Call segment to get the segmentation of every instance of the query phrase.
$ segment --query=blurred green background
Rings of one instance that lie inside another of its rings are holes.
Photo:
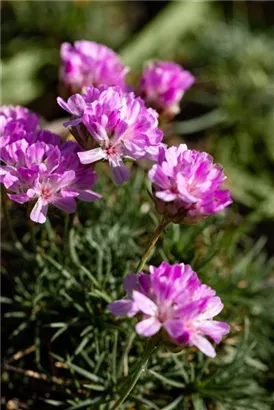
[[[56,103],[58,93],[59,49],[62,42],[86,39],[104,43],[120,53],[124,62],[132,68],[129,78],[133,83],[138,80],[143,63],[150,58],[172,59],[180,63],[195,74],[197,82],[183,100],[181,113],[177,118],[171,133],[185,139],[187,143],[209,151],[225,166],[234,198],[242,205],[253,211],[252,217],[258,221],[274,219],[274,139],[273,135],[274,123],[273,89],[274,85],[273,38],[274,6],[272,2],[256,1],[194,2],[180,1],[175,2],[139,1],[77,1],[13,1],[1,2],[2,16],[2,104],[19,104],[26,105],[50,121],[64,115]],[[269,225],[263,223],[261,228],[268,230]]]

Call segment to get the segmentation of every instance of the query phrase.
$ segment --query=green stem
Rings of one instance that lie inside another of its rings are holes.
[[[10,236],[10,237],[17,248],[22,248],[22,246],[17,237],[13,229],[12,223],[7,202],[7,198],[6,194],[3,189],[1,193],[2,206],[4,217]]]
[[[33,203],[29,202],[27,208],[28,227],[29,228],[31,244],[32,249],[35,253],[36,249],[36,238],[34,222],[29,218],[30,212],[31,212],[32,204]]]
[[[134,374],[133,374],[129,384],[126,387],[123,392],[122,392],[120,397],[111,408],[110,410],[115,410],[119,408],[121,404],[123,404],[135,386],[141,375],[146,369],[149,359],[154,350],[156,350],[157,347],[156,340],[152,338],[148,340],[141,359],[140,360],[138,367]]]
[[[169,218],[163,217],[154,234],[146,248],[144,253],[137,267],[136,272],[137,273],[141,271],[149,258],[150,258],[152,251],[158,240],[161,234],[170,221],[169,222]]]

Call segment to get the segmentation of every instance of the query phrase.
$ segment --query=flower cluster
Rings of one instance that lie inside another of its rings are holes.
[[[195,346],[210,357],[215,357],[215,350],[205,336],[209,336],[214,342],[219,343],[224,335],[229,332],[229,324],[211,319],[223,310],[223,304],[213,289],[206,285],[201,283],[197,275],[189,265],[180,264],[170,265],[164,261],[159,267],[150,266],[150,275],[141,272],[137,275],[132,273],[125,279],[124,286],[129,298],[116,301],[110,304],[109,308],[113,315],[131,317],[138,314],[139,320],[136,326],[136,333],[148,337],[155,335],[162,329],[170,341],[178,345],[188,344]]]
[[[62,143],[60,137],[46,130],[39,130],[35,131],[32,127],[32,122],[28,123],[28,118],[32,118],[33,114],[20,107],[9,108],[12,114],[22,112],[25,116],[26,126],[25,132],[20,136],[17,129],[21,124],[21,118],[11,119],[13,126],[8,133],[5,127],[4,137],[8,142],[1,148],[1,161],[4,165],[0,166],[0,181],[8,191],[9,198],[18,203],[35,202],[29,217],[35,222],[44,223],[46,219],[48,205],[52,205],[68,213],[74,212],[76,208],[76,198],[89,202],[101,197],[90,189],[96,180],[96,174],[92,168],[88,168],[80,163],[77,153],[82,148],[76,143],[72,142]],[[7,110],[3,109],[7,116],[7,124],[10,125]],[[27,133],[27,124],[31,129]],[[15,124],[19,121],[18,127]]]
[[[177,147],[163,148],[159,150],[158,162],[154,165],[148,174],[152,184],[154,199],[158,212],[167,216],[174,222],[181,223],[195,223],[204,217],[221,211],[232,202],[229,190],[222,190],[220,186],[226,178],[220,165],[214,164],[211,156],[204,152],[200,152],[193,150],[189,150],[184,143]]]
[[[89,41],[77,41],[72,45],[68,43],[63,43],[61,47],[61,79],[63,82],[71,92],[81,92],[83,88],[90,85],[99,86],[105,84],[110,86],[117,85],[125,88],[125,77],[129,70],[122,64],[118,55],[106,46]]]
[[[162,144],[163,133],[158,127],[158,114],[152,108],[146,108],[142,99],[135,97],[134,93],[126,93],[119,87],[110,87],[102,86],[98,88],[92,86],[87,88],[83,95],[75,94],[68,99],[67,103],[59,97],[58,102],[60,106],[72,115],[72,120],[65,124],[72,127],[72,132],[84,148],[89,144],[91,139],[95,143],[93,149],[79,153],[80,161],[84,164],[89,164],[101,160],[107,160],[110,164],[115,182],[119,184],[129,179],[129,173],[122,160],[126,158],[133,160],[144,158],[155,158]]]
[[[76,41],[73,46],[65,42],[61,48],[61,77],[68,90],[73,93],[66,101],[58,96],[57,103],[72,116],[65,124],[78,142],[62,142],[59,136],[39,128],[39,117],[26,108],[7,106],[0,109],[1,152],[0,181],[5,187],[9,198],[20,204],[29,202],[31,206],[30,219],[36,223],[45,223],[49,205],[71,214],[76,208],[76,199],[91,203],[102,196],[91,189],[97,179],[92,164],[101,161],[108,161],[115,182],[119,184],[129,180],[129,171],[123,163],[124,159],[135,160],[146,158],[156,162],[148,173],[157,210],[164,216],[138,267],[144,266],[164,226],[171,221],[177,223],[196,223],[206,216],[221,211],[232,202],[229,191],[220,188],[225,178],[222,167],[213,163],[212,157],[206,153],[187,149],[187,145],[167,148],[163,141],[163,132],[159,129],[158,116],[171,118],[179,112],[179,105],[184,93],[194,82],[194,76],[175,63],[158,61],[150,64],[145,68],[137,96],[125,87],[125,77],[128,71],[114,52],[105,46],[87,41]],[[229,332],[229,325],[212,319],[223,309],[223,304],[213,289],[202,283],[189,265],[180,264],[170,265],[164,261],[159,267],[150,266],[150,274],[143,273],[131,274],[124,281],[127,298],[115,301],[108,306],[114,316],[138,316],[136,328],[138,334],[149,337],[159,334],[168,344],[195,346],[210,357],[215,357],[215,351],[207,336],[217,343]]]
[[[0,148],[10,143],[23,138],[29,139],[30,136],[38,130],[39,121],[39,117],[26,108],[21,106],[13,106],[2,106],[0,109]]]
[[[194,83],[195,79],[191,73],[175,63],[166,61],[157,61],[148,64],[145,68],[140,83],[140,93],[148,105],[152,107],[165,116],[170,118],[177,114],[180,110],[179,105],[182,98],[186,90],[190,88]]]

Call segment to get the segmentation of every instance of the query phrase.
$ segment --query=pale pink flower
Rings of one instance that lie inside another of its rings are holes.
[[[149,178],[152,183],[153,194],[156,206],[159,213],[169,216],[173,222],[182,223],[194,223],[207,216],[221,211],[231,204],[232,200],[230,196],[230,191],[221,189],[222,184],[226,178],[221,166],[213,163],[212,157],[206,153],[193,150],[189,150],[185,144],[181,144],[179,147],[173,146],[169,148],[161,148],[159,152],[158,161],[151,169],[148,174]]]
[[[160,113],[169,117],[172,117],[178,113],[180,109],[180,102],[185,92],[192,86],[195,81],[194,76],[188,71],[184,69],[179,65],[175,63],[167,61],[156,61],[148,63],[144,70],[140,85],[140,94],[148,105],[153,107]]]
[[[127,293],[127,298],[113,302],[108,306],[114,316],[138,316],[138,322],[136,326],[136,333],[149,338],[162,330],[164,338],[177,345],[194,345],[205,354],[210,357],[215,357],[216,353],[214,348],[205,336],[209,336],[217,344],[229,331],[229,325],[224,322],[214,321],[213,317],[220,313],[223,308],[223,304],[213,289],[206,285],[201,283],[197,275],[189,265],[180,264],[170,265],[164,261],[159,267],[150,266],[150,275],[142,272],[138,274],[130,274],[125,280],[124,286]]]

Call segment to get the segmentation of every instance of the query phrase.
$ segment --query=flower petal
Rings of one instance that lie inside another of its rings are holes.
[[[163,325],[165,329],[171,338],[177,343],[182,343],[184,344],[189,342],[190,336],[189,332],[185,331],[183,327],[183,320],[171,319],[166,321],[165,321]]]
[[[14,175],[10,172],[7,172],[2,179],[2,183],[4,184],[5,188],[9,189],[14,183],[18,181],[18,177]]]
[[[120,184],[129,180],[130,176],[129,170],[126,167],[121,160],[115,160],[109,159],[109,163],[111,168],[115,183],[118,184]]]
[[[161,327],[161,323],[156,318],[152,317],[147,319],[140,321],[142,322],[137,323],[135,328],[137,333],[144,336],[148,337],[152,336],[157,333],[160,329]]]
[[[45,224],[47,214],[48,204],[43,202],[43,201],[40,197],[34,206],[30,214],[30,219],[35,222],[43,224],[44,222]]]
[[[23,193],[21,194],[7,194],[10,199],[18,203],[22,204],[30,200],[29,196],[27,194]]]
[[[210,342],[204,337],[200,335],[193,335],[191,339],[192,344],[195,346],[205,354],[210,357],[214,358],[216,355],[216,354],[215,350]]]
[[[52,202],[51,203],[57,208],[67,213],[71,213],[75,212],[76,208],[76,203],[75,199],[70,197],[64,198],[63,198],[60,196],[56,196]]]
[[[75,94],[70,97],[69,98],[67,104],[69,108],[71,113],[78,116],[82,116],[84,112],[86,105],[86,103],[83,97],[79,94]]]
[[[166,202],[170,202],[175,200],[177,196],[176,194],[171,192],[167,190],[165,191],[160,191],[156,192],[155,196],[160,199]]]
[[[57,101],[58,105],[66,111],[70,113],[71,113],[70,109],[68,105],[61,97],[57,97]]]
[[[144,295],[140,292],[136,290],[133,290],[132,295],[137,307],[139,308],[139,310],[148,315],[152,316],[156,314],[158,310],[158,308],[156,304],[150,299],[146,296]]]
[[[69,170],[64,172],[63,173],[62,175],[56,174],[51,174],[48,179],[48,180],[53,188],[54,187],[55,190],[59,190],[63,188],[67,187],[74,182],[75,178],[76,175],[74,170]]]
[[[228,334],[230,330],[230,326],[226,323],[212,320],[206,320],[205,322],[200,325],[199,326],[199,330],[203,333],[212,338],[216,343],[220,343],[221,340],[224,335]]]
[[[78,190],[77,190],[73,188],[67,187],[63,189],[62,188],[60,192],[62,197],[65,198],[72,198],[79,197],[79,193]]]
[[[129,296],[133,296],[132,295],[133,290],[137,288],[138,281],[138,277],[136,274],[132,273],[125,277],[123,282],[125,291],[126,291]]]
[[[204,319],[209,319],[219,314],[222,310],[224,306],[220,298],[216,296],[217,297],[214,297],[210,298],[205,311],[201,314],[201,318]]]
[[[129,314],[130,314],[131,311],[133,306],[133,301],[128,299],[123,299],[115,301],[108,305],[108,307],[111,313],[115,316],[125,316]]]
[[[80,152],[77,153],[77,154],[82,164],[88,164],[96,162],[106,158],[107,157],[103,150],[100,148],[97,148],[86,151]]]
[[[82,121],[82,119],[80,118],[76,118],[72,119],[63,123],[63,124],[65,127],[69,127],[70,125],[70,127],[79,125]]]
[[[98,193],[91,190],[82,190],[78,189],[78,195],[79,193],[78,199],[87,202],[92,202],[97,199],[101,199],[102,197],[102,195]]]

